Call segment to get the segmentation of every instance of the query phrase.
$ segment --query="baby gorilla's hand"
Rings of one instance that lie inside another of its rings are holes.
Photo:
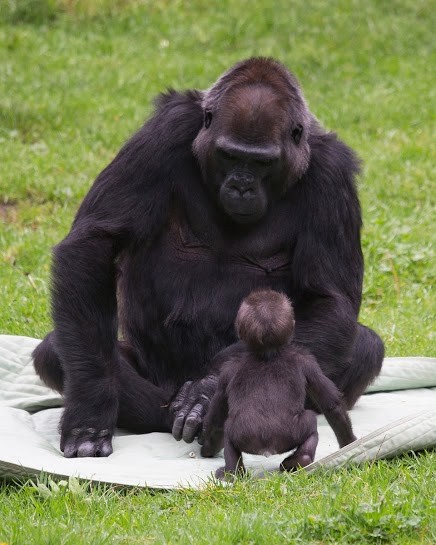
[[[202,427],[203,419],[207,411],[212,397],[216,390],[218,379],[217,375],[208,375],[202,379],[195,381],[187,381],[181,388],[173,400],[170,405],[170,412],[173,416],[173,422],[172,433],[175,439],[179,440],[183,439],[185,442],[190,443],[201,433]]]
[[[223,447],[224,432],[223,429],[215,429],[211,431],[205,430],[203,425],[202,435],[201,440],[199,438],[199,443],[202,444],[201,451],[201,457],[214,457]]]

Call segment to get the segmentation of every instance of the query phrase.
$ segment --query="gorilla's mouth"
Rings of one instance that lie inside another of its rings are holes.
[[[222,188],[220,194],[220,199],[221,205],[227,215],[231,217],[236,223],[243,224],[254,223],[262,218],[266,210],[266,203],[260,194],[256,194],[245,200],[243,197],[236,197],[224,188]]]
[[[259,220],[263,215],[264,214],[257,212],[244,213],[238,212],[233,212],[229,213],[232,218],[233,219],[238,223],[242,224],[246,224],[253,223]]]
[[[250,204],[237,202],[233,199],[224,198],[221,203],[222,206],[226,214],[235,222],[241,224],[247,224],[257,222],[263,217],[266,210],[266,206],[264,206],[260,199]]]

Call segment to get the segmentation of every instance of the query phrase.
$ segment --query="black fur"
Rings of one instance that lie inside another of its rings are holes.
[[[225,445],[225,466],[216,471],[217,478],[225,478],[245,471],[242,458],[242,451],[254,454],[279,454],[295,449],[281,464],[281,469],[292,470],[309,465],[314,460],[318,439],[316,416],[315,412],[305,408],[306,396],[310,399],[317,409],[323,412],[335,432],[340,448],[355,440],[350,420],[346,412],[341,393],[332,381],[325,376],[314,357],[305,349],[293,342],[295,321],[292,304],[285,294],[269,290],[252,291],[242,302],[236,317],[235,328],[240,341],[220,352],[216,357],[216,364],[221,370],[217,388],[204,422],[202,456],[213,456]]]
[[[384,346],[377,335],[356,323],[361,297],[363,266],[360,244],[360,212],[354,181],[358,168],[354,153],[333,135],[324,132],[309,113],[294,80],[280,63],[266,59],[251,59],[235,66],[210,91],[169,92],[158,99],[155,114],[121,150],[109,166],[100,174],[79,209],[70,233],[54,250],[52,299],[54,330],[35,351],[35,368],[42,378],[65,395],[61,445],[66,456],[107,455],[111,450],[111,437],[116,424],[141,432],[174,430],[175,437],[191,441],[201,429],[201,423],[216,385],[216,373],[210,362],[216,353],[236,340],[232,325],[240,302],[253,288],[268,287],[287,293],[294,302],[297,322],[296,341],[310,349],[326,374],[342,387],[349,408],[380,370]],[[234,125],[231,141],[242,138],[242,151],[251,160],[251,145],[266,151],[273,136],[282,153],[272,166],[237,163],[222,183],[211,177],[223,170],[214,165],[214,145],[224,118]],[[272,110],[259,109],[265,119],[244,127],[238,111],[256,96],[278,98]],[[205,105],[213,112],[210,127],[203,127]],[[243,210],[254,214],[238,223],[232,214]],[[298,146],[291,136],[296,124],[303,126]],[[227,210],[220,203],[220,185],[226,188]],[[237,193],[238,184],[243,184],[244,197]]]
[[[241,453],[272,455],[297,449],[281,463],[281,469],[291,471],[308,465],[313,462],[318,441],[316,412],[305,409],[306,393],[319,411],[323,412],[335,432],[340,448],[356,440],[340,393],[334,383],[324,375],[314,357],[290,340],[286,344],[266,347],[262,350],[244,341],[237,342],[216,357],[223,361],[217,388],[204,422],[204,442],[200,453],[206,457],[214,456],[224,445],[225,466],[217,470],[216,476],[220,478],[245,472]]]

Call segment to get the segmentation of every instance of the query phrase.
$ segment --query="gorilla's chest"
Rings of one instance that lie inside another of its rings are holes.
[[[251,237],[241,241],[217,239],[215,244],[205,240],[184,222],[172,220],[151,246],[125,258],[121,282],[121,291],[130,308],[140,306],[147,315],[151,305],[154,310],[155,319],[167,325],[174,322],[210,324],[211,328],[231,326],[240,301],[253,289],[268,287],[289,293],[291,270],[291,253],[281,233]],[[135,296],[130,298],[129,293]]]
[[[248,238],[245,244],[226,243],[221,239],[212,244],[203,240],[184,223],[172,222],[153,248],[155,264],[153,276],[154,294],[160,301],[161,310],[166,316],[166,323],[177,322],[210,324],[211,328],[227,327],[231,326],[241,299],[254,289],[268,287],[288,292],[288,285],[290,277],[291,258],[289,250],[282,244],[274,243],[257,246],[257,242]]]
[[[256,241],[243,245],[229,244],[227,248],[220,240],[215,246],[204,241],[184,224],[172,221],[150,248],[138,248],[135,253],[126,254],[122,260],[118,291],[120,316],[122,327],[127,337],[138,339],[149,359],[166,347],[168,361],[194,362],[198,360],[198,351],[207,362],[217,351],[235,340],[234,323],[237,310],[243,298],[253,290],[268,287],[290,294],[291,270],[291,254],[285,244],[278,244],[279,237],[275,237],[273,244],[263,244],[256,252]]]
[[[186,223],[178,222],[172,222],[157,244],[161,257],[167,261],[169,266],[176,266],[180,272],[185,271],[185,274],[198,276],[207,271],[214,271],[214,276],[240,275],[244,277],[259,277],[266,276],[279,277],[289,273],[291,261],[290,251],[284,240],[280,241],[280,237],[255,236],[236,241],[220,238],[209,240],[194,232]]]

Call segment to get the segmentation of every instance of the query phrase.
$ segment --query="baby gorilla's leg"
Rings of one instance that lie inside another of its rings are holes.
[[[245,468],[243,464],[242,455],[241,451],[236,448],[227,435],[225,435],[224,442],[224,448],[225,466],[218,469],[215,474],[218,479],[223,480],[232,480],[234,476],[239,475],[245,475]]]
[[[307,409],[300,419],[300,424],[302,432],[302,441],[293,454],[282,461],[280,468],[283,471],[293,471],[305,467],[314,461],[315,454],[318,442],[318,437],[316,415],[317,414],[313,411]]]

